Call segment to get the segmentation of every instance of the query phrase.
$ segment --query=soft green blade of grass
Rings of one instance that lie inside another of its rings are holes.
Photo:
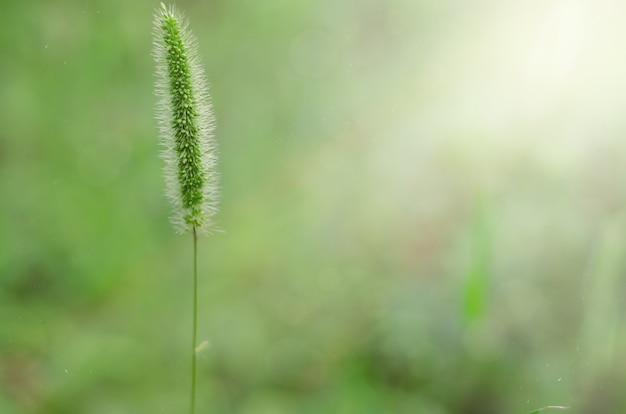
[[[564,406],[547,406],[540,408],[533,411],[528,414],[536,414],[548,409],[554,409],[565,410],[569,408],[570,407]]]
[[[486,306],[489,281],[491,258],[491,233],[488,218],[488,210],[484,201],[480,200],[476,204],[474,216],[470,235],[471,239],[471,254],[469,267],[466,276],[466,280],[464,290],[463,315],[466,323],[470,324],[481,319],[484,314]]]
[[[624,234],[626,227],[626,217],[622,214],[614,217],[605,223],[588,270],[584,291],[583,303],[586,307],[583,317],[580,334],[580,340],[585,351],[581,369],[585,370],[587,379],[592,379],[612,370],[615,361],[624,342],[624,337],[621,326],[619,303],[621,290],[620,285],[624,267],[624,256],[626,252],[626,238]]]

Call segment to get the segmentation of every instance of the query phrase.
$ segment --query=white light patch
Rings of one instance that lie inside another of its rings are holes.
[[[578,2],[570,1],[561,1],[548,10],[538,32],[534,34],[529,34],[533,40],[526,70],[526,90],[524,94],[524,108],[528,110],[541,111],[550,106],[570,88],[575,87],[576,82],[582,74],[577,70],[582,59],[583,52],[588,46],[593,33],[591,14],[592,10]]]

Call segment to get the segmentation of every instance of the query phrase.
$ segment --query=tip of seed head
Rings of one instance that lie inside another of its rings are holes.
[[[166,5],[162,2],[160,4],[162,9],[165,11],[167,11],[167,9]]]

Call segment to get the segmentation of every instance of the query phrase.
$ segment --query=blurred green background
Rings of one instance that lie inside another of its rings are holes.
[[[275,414],[290,413],[477,413],[525,413],[546,405],[569,405],[571,413],[626,413],[626,319],[626,140],[626,53],[625,4],[613,0],[449,1],[419,0],[213,0],[176,3],[189,16],[212,87],[220,155],[222,198],[218,222],[222,232],[200,240],[200,341],[209,341],[200,356],[198,408],[201,413]],[[0,33],[0,414],[62,414],[185,413],[188,406],[191,305],[192,238],[175,235],[168,222],[169,206],[164,198],[154,109],[151,25],[157,1],[3,1]]]

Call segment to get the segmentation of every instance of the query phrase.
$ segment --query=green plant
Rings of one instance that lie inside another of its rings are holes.
[[[162,157],[165,162],[164,173],[166,184],[166,194],[173,207],[171,222],[178,233],[192,232],[193,237],[193,307],[191,393],[190,413],[195,413],[197,320],[198,293],[197,248],[198,233],[207,233],[212,227],[211,217],[216,213],[218,195],[216,165],[216,146],[213,137],[214,121],[205,74],[199,62],[196,42],[183,15],[173,7],[167,7],[161,2],[161,8],[154,13],[154,46],[153,53],[156,63],[156,77],[155,90],[158,98],[157,109],[157,118],[163,150]]]
[[[528,414],[537,414],[545,410],[551,409],[555,409],[564,410],[568,409],[570,407],[564,406],[547,406],[540,408],[533,411]]]

